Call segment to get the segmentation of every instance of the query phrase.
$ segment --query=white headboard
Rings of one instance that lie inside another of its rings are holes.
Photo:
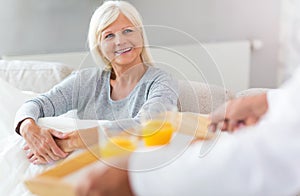
[[[220,85],[237,92],[238,91],[249,88],[251,45],[250,41],[244,41],[227,42],[213,43],[209,43],[201,45],[197,44],[178,45],[165,47],[151,47],[151,52],[156,63],[156,65],[170,72],[180,79],[186,79],[196,81],[206,82],[212,84]],[[46,54],[17,56],[3,56],[3,60],[28,60],[51,61],[63,62],[75,69],[85,67],[96,66],[88,52],[73,52],[71,53]]]

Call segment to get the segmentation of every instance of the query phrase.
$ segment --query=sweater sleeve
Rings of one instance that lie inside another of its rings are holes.
[[[162,106],[164,105],[168,105],[175,106],[177,109],[178,93],[178,82],[169,74],[159,69],[157,69],[157,71],[153,77],[153,75],[149,77],[148,78],[146,82],[149,84],[148,90],[145,95],[146,97],[146,101],[143,105],[142,108],[143,108],[160,105]],[[142,111],[141,109],[135,118],[140,118]]]
[[[17,112],[15,118],[14,127],[16,132],[19,133],[19,127],[22,121],[27,118],[31,118],[36,121],[42,117],[57,116],[62,114],[70,110],[75,109],[78,101],[78,96],[75,96],[78,94],[80,85],[78,85],[80,81],[80,77],[77,77],[78,73],[73,73],[63,81],[57,85],[52,88],[51,90],[46,93],[40,95],[35,98],[30,100],[23,104]]]

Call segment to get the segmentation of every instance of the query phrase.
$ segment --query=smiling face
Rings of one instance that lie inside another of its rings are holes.
[[[141,55],[143,44],[143,40],[140,29],[136,27],[121,13],[115,21],[102,31],[100,41],[100,49],[105,58],[106,58],[111,62],[112,66],[122,66],[131,67],[138,64],[142,63]]]

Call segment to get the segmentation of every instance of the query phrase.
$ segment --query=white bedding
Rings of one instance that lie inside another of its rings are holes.
[[[18,134],[14,134],[3,138],[0,141],[0,195],[20,196],[31,195],[31,194],[26,188],[23,183],[24,179],[32,177],[40,173],[46,169],[52,167],[56,164],[42,165],[34,165],[29,162],[26,157],[25,153],[22,149],[25,143],[23,139]],[[39,125],[42,126],[49,127],[66,132],[67,131],[84,128],[91,127],[106,123],[107,121],[80,120],[65,117],[47,117],[39,120]]]
[[[36,96],[37,93],[21,91],[0,78],[0,151],[0,195],[20,196],[21,195],[32,195],[26,188],[23,183],[24,179],[32,177],[40,173],[46,169],[54,165],[32,165],[27,159],[25,153],[22,148],[25,144],[23,138],[16,134],[13,128],[15,114],[19,107],[27,100]],[[106,121],[79,120],[74,118],[64,117],[67,116],[74,116],[74,112],[70,112],[65,116],[42,118],[38,122],[41,126],[53,128],[62,131],[67,131],[95,126],[105,123]]]
[[[30,92],[25,92],[18,89],[9,84],[5,81],[0,78],[0,131],[0,138],[4,138],[4,137],[14,133],[13,128],[13,126],[15,114],[19,107],[27,100],[37,95],[37,94]]]

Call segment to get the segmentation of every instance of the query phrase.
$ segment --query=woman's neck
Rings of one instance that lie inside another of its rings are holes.
[[[129,67],[113,66],[112,70],[113,68],[114,77],[112,78],[111,79],[118,83],[120,82],[124,84],[128,84],[137,83],[141,78],[143,76],[147,69],[147,66],[142,63]]]
[[[110,80],[111,92],[111,99],[115,100],[119,100],[123,99],[128,96],[135,87],[145,73],[147,69],[147,66],[143,64],[140,64],[133,66],[128,69],[124,70],[125,69],[119,69],[113,68],[112,74]]]

